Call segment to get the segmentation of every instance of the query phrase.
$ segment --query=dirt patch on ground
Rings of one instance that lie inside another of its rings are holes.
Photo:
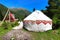
[[[7,34],[2,37],[2,40],[32,40],[31,37],[31,35],[27,32],[25,32],[21,30],[11,30],[11,31],[7,33]]]

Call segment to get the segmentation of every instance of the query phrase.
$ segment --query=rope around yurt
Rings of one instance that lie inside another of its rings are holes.
[[[8,9],[1,23],[0,22],[0,27],[2,25],[8,14],[9,10],[10,9]],[[9,18],[10,20],[10,17]]]

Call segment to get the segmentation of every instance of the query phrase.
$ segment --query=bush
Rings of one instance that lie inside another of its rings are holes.
[[[19,26],[18,21],[14,21],[16,22],[12,22],[10,23],[12,27],[18,26],[18,24]]]
[[[53,29],[56,29],[60,27],[60,18],[59,20],[60,16],[59,14],[55,14],[53,17]]]
[[[0,26],[4,28],[4,29],[8,29],[8,27],[13,27],[19,25],[18,22],[19,21],[14,22],[4,21],[2,25]]]
[[[5,28],[3,29],[9,29],[7,28],[12,26],[11,25],[9,22],[4,21],[2,25],[1,26]]]

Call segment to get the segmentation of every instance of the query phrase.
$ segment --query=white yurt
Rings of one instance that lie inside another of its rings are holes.
[[[24,26],[27,30],[32,31],[38,32],[41,31],[39,32],[50,30],[52,29],[52,19],[51,19],[48,17],[42,12],[38,10],[36,10],[33,12],[28,16],[24,19]]]

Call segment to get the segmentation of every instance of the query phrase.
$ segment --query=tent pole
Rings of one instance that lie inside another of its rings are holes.
[[[9,12],[9,24],[10,22],[10,10]]]
[[[8,9],[1,23],[0,22],[0,26],[1,26],[5,19],[8,13],[9,9]]]

